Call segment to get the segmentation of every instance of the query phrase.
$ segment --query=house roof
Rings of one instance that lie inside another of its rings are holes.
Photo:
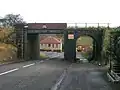
[[[54,37],[50,36],[47,37],[39,42],[42,44],[58,44],[63,43],[61,41]]]
[[[45,36],[41,36],[40,39],[40,41],[44,40],[46,37]]]

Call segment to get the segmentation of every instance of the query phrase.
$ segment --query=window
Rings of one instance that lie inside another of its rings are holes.
[[[48,47],[50,47],[50,44],[48,44]]]

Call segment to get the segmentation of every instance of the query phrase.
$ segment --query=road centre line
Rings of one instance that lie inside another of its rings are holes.
[[[13,72],[19,70],[19,68],[16,68],[11,70],[1,73],[0,72],[0,76]]]
[[[0,76],[13,72],[19,70],[19,68],[16,68],[14,69],[0,73]],[[33,64],[24,65],[23,68],[29,67],[33,65],[35,65],[35,63],[31,63]],[[41,60],[40,63],[44,62],[45,61]]]

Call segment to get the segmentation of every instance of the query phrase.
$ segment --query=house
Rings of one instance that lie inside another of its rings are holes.
[[[54,37],[50,36],[49,36],[45,38],[40,41],[40,50],[49,51],[62,51],[62,40],[60,40]]]

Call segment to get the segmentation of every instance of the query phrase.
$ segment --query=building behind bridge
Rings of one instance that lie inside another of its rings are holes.
[[[56,51],[61,52],[62,50],[62,40],[54,37],[53,36],[49,36],[47,37],[46,37],[40,40],[40,50],[43,51]]]

